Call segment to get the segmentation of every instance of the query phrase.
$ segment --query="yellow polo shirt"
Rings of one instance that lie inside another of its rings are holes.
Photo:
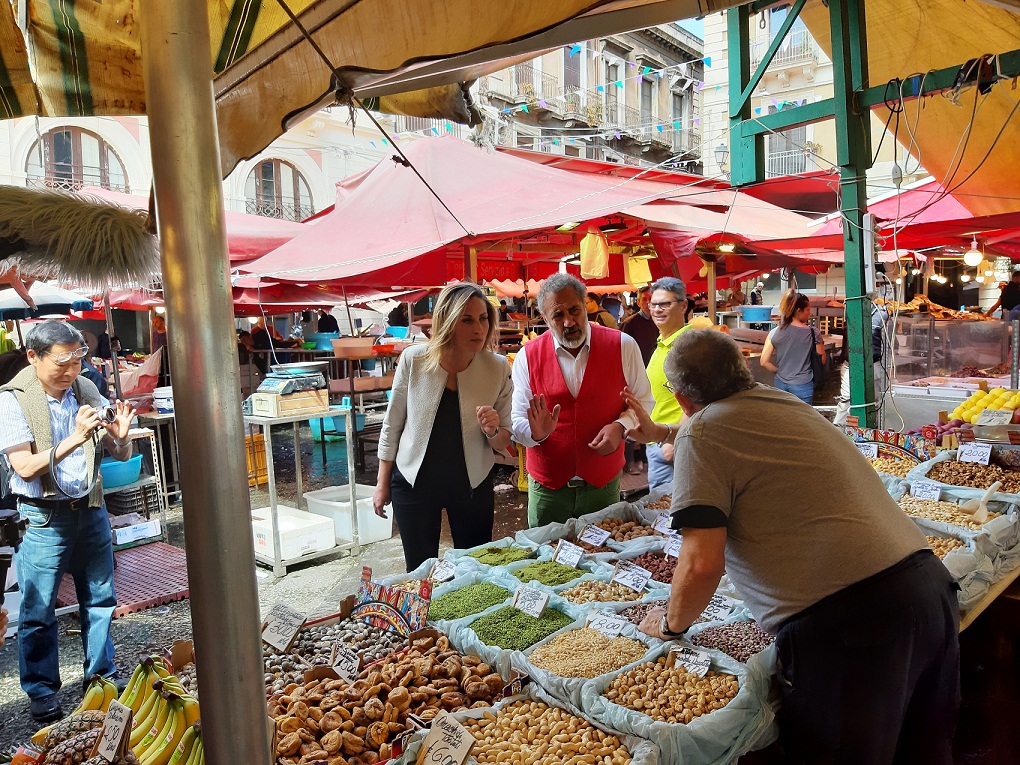
[[[689,324],[684,326],[668,337],[664,339],[660,336],[656,342],[656,347],[646,369],[656,403],[651,413],[652,420],[657,423],[668,424],[677,424],[683,419],[683,412],[674,395],[665,387],[666,379],[663,366],[665,358],[675,340],[681,333],[690,328]]]

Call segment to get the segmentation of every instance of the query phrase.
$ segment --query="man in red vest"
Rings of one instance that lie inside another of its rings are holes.
[[[583,283],[569,274],[555,274],[544,281],[536,303],[550,330],[524,346],[515,359],[512,372],[513,383],[512,428],[515,441],[527,448],[527,468],[529,475],[529,525],[533,527],[558,522],[603,509],[620,499],[620,476],[624,463],[624,434],[634,422],[620,395],[625,386],[649,404],[654,401],[638,344],[630,336],[588,321],[586,309],[587,290]]]

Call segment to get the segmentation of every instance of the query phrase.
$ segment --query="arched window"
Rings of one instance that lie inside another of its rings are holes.
[[[84,186],[95,186],[117,191],[128,191],[128,179],[122,162],[113,149],[103,138],[92,132],[75,127],[61,127],[52,129],[35,142],[26,161],[26,170],[29,186],[76,190]]]
[[[303,175],[290,163],[277,159],[268,159],[256,166],[248,176],[245,186],[246,209],[248,213],[297,221],[303,220],[314,213],[309,185]]]

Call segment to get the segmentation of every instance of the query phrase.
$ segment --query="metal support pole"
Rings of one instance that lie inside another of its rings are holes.
[[[716,261],[710,261],[706,263],[707,271],[707,278],[708,316],[712,323],[716,323],[717,315],[717,296]]]
[[[834,93],[837,145],[837,160],[840,170],[841,206],[845,260],[847,334],[851,389],[851,409],[867,427],[874,427],[876,419],[870,305],[865,292],[865,259],[873,259],[874,253],[865,251],[864,216],[867,207],[866,170],[871,166],[870,111],[858,112],[854,104],[854,93],[867,85],[867,43],[863,0],[830,0],[829,8],[833,55]]]
[[[187,412],[178,425],[191,610],[202,696],[203,741],[209,765],[270,765],[258,602],[241,410],[240,383],[228,265],[219,157],[211,80],[208,5],[205,0],[141,3],[139,22],[167,315],[174,342],[170,344],[175,402],[179,411]]]
[[[112,316],[112,310],[109,299],[109,295],[107,292],[103,297],[104,302],[106,330],[110,341],[111,362],[115,393],[117,399],[122,399],[123,396],[119,372],[119,364],[117,352],[113,347],[112,338],[114,337],[115,331]]]
[[[1020,353],[1017,352],[1020,347],[1020,320],[1014,319],[1011,323],[1012,338],[1011,371],[1010,384],[1011,390],[1017,390],[1020,386]]]

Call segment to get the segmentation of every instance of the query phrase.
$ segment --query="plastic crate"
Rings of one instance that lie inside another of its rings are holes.
[[[150,513],[159,510],[159,486],[153,482],[146,485],[108,494],[105,499],[108,512],[114,515],[125,515],[134,512],[144,514],[147,509]]]
[[[268,475],[264,439],[264,434],[259,433],[246,437],[245,449],[247,461],[249,481],[249,486],[254,487],[268,482]]]
[[[309,512],[332,519],[335,536],[338,543],[349,542],[353,540],[352,515],[349,485],[341,485],[304,493]],[[392,538],[392,518],[382,518],[375,514],[372,501],[374,486],[355,484],[356,493],[360,544],[366,544]]]

